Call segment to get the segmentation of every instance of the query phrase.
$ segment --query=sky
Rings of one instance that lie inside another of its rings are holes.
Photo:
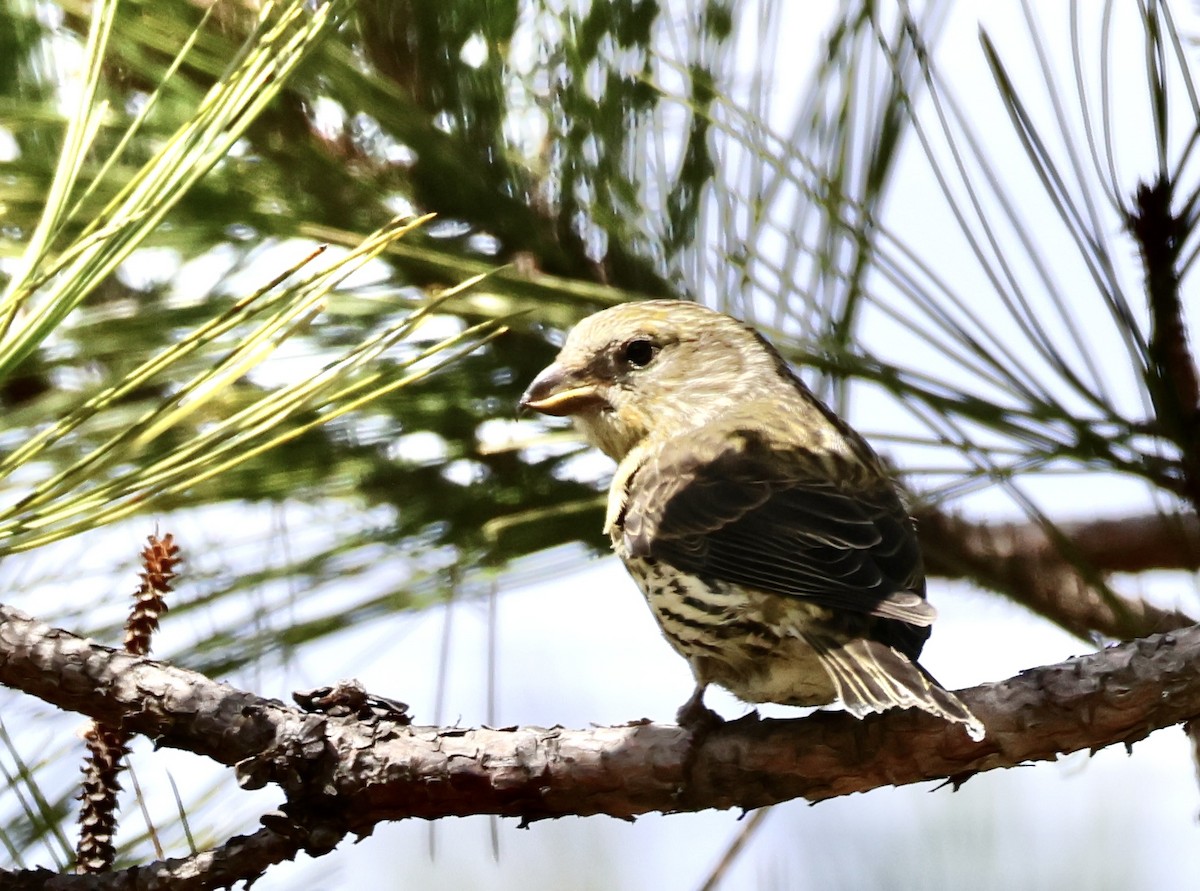
[[[863,889],[1167,889],[1188,887],[1200,870],[1200,791],[1187,739],[1172,727],[1135,746],[1131,756],[1119,748],[975,777],[956,793],[930,784],[873,791],[811,806],[797,801],[775,808],[724,877],[721,889]],[[579,550],[558,557],[580,561],[579,572],[506,588],[498,602],[495,703],[487,703],[488,623],[485,605],[470,601],[363,627],[306,649],[282,672],[233,679],[265,695],[287,699],[293,690],[354,675],[373,692],[406,700],[419,720],[480,725],[494,708],[494,723],[585,727],[642,718],[668,722],[692,690],[690,671],[662,639],[633,583],[613,557],[593,558]],[[371,839],[315,861],[304,857],[271,870],[255,887],[277,891],[302,887],[458,889],[698,889],[741,826],[736,811],[646,817],[631,824],[600,817],[542,822],[520,831],[514,822],[478,818],[382,825]],[[1014,606],[960,583],[934,579],[929,595],[941,615],[921,662],[951,689],[992,681],[1089,651],[1089,646]],[[1016,4],[956,3],[939,45],[938,60],[959,95],[972,107],[1014,193],[1037,196],[1037,185],[1015,150],[980,57],[977,27],[981,17],[1015,71],[1027,73],[1028,43]],[[911,142],[888,200],[887,223],[917,248],[940,254],[942,274],[969,289],[979,270],[947,236],[954,228],[917,145]],[[771,117],[784,130],[835,3],[782,3]],[[1039,479],[1035,496],[1073,519],[1145,509],[1153,504],[1142,489],[1110,478],[1078,477]],[[1136,77],[1114,83],[1114,104],[1122,113],[1120,156],[1124,182],[1146,166]],[[1194,577],[1174,572],[1116,580],[1117,589],[1197,611]],[[163,750],[143,770],[157,778],[169,771],[186,792],[203,790],[211,775],[191,755]],[[219,840],[226,828],[247,832],[245,818],[278,804],[269,789],[236,800],[208,830]],[[1070,79],[1064,8],[1056,4],[1043,20],[1055,70]],[[892,405],[868,396],[856,403],[854,421],[867,432],[903,423]],[[1016,516],[1011,499],[987,490],[970,500],[971,511],[991,518]],[[1141,64],[1136,30],[1120,27],[1113,55]],[[882,343],[897,340],[897,331],[881,314],[867,320],[866,337]],[[708,703],[731,719],[747,711],[736,699],[714,690]],[[442,699],[436,674],[448,615],[453,624]],[[1099,355],[1112,355],[1104,324],[1097,324],[1088,339]],[[248,513],[223,525],[224,532],[264,523],[264,515]],[[1069,246],[1048,228],[1044,248],[1055,256],[1069,255]],[[313,515],[291,506],[287,527],[300,530]],[[738,52],[747,60],[758,59],[751,28]],[[1113,389],[1123,401],[1137,397],[1116,374]],[[497,833],[499,858],[492,857],[492,831]]]

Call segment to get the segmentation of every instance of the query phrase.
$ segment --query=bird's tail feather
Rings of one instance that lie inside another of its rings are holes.
[[[815,650],[837,691],[838,697],[848,711],[859,717],[893,708],[918,708],[952,722],[964,725],[972,739],[979,740],[986,734],[983,724],[958,697],[943,688],[926,672],[894,649],[878,641],[858,639],[836,645],[816,635],[805,634],[806,640]]]

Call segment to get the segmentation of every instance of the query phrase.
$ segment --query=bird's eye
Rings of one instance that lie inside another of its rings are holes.
[[[644,338],[639,338],[628,342],[622,349],[621,358],[628,364],[635,367],[644,367],[652,361],[657,352],[656,346],[651,340]]]

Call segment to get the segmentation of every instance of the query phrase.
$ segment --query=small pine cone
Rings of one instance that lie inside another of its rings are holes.
[[[125,651],[138,655],[147,655],[150,650],[151,637],[158,626],[159,619],[168,609],[164,595],[172,590],[170,582],[176,575],[174,569],[179,560],[179,548],[174,542],[172,535],[168,533],[160,539],[155,535],[149,536],[147,545],[142,552],[143,570],[139,575],[141,582],[134,596],[135,603],[126,624]]]
[[[79,819],[80,835],[77,847],[77,873],[100,873],[111,868],[115,859],[115,846],[113,842],[117,826],[117,796],[121,789],[119,775],[122,769],[121,760],[128,752],[128,737],[122,732],[93,722],[83,734],[88,753],[83,769],[82,789],[79,797],[82,802]]]

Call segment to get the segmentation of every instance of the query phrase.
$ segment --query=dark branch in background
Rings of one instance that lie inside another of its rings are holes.
[[[1126,222],[1138,245],[1143,263],[1151,326],[1148,361],[1145,377],[1160,433],[1178,447],[1182,464],[1184,489],[1195,511],[1200,512],[1200,383],[1188,342],[1181,298],[1178,263],[1181,250],[1193,225],[1193,217],[1174,213],[1171,206],[1174,195],[1173,183],[1163,175],[1152,184],[1141,184],[1136,192],[1134,209],[1127,213]]]
[[[345,832],[366,834],[383,820],[493,813],[529,821],[567,815],[605,814],[626,818],[649,812],[759,807],[799,797],[814,801],[884,786],[944,778],[959,784],[975,772],[1058,758],[1063,753],[1137,742],[1155,730],[1200,716],[1200,627],[1154,636],[959,693],[988,729],[987,739],[975,743],[959,728],[919,711],[892,711],[860,721],[845,713],[822,712],[796,720],[740,719],[695,739],[683,728],[644,722],[579,731],[557,728],[479,729],[410,727],[390,721],[357,721],[311,714],[209,680],[194,672],[121,653],[49,627],[7,607],[0,607],[0,682],[100,721],[147,735],[161,745],[189,750],[234,767],[243,788],[278,783],[287,799],[281,812],[264,817],[272,850],[286,853],[290,845],[326,851]],[[0,874],[0,883],[19,881],[29,873]],[[53,887],[72,888],[72,878],[58,877]]]
[[[1129,639],[1192,625],[1196,620],[1178,610],[1161,609],[1139,598],[1107,596],[1078,566],[1090,566],[1099,574],[1146,571],[1151,568],[1193,570],[1200,568],[1200,525],[1195,516],[1146,515],[1118,520],[1065,524],[1059,527],[1077,561],[1067,560],[1062,546],[1035,523],[977,523],[929,508],[917,512],[917,525],[929,575],[969,579],[1005,595],[1082,638],[1089,639],[1095,634],[1118,639]]]
[[[1056,523],[1054,538],[1038,522],[1002,522],[970,520],[929,506],[913,509],[927,574],[932,577],[968,579],[1038,613],[1090,643],[1098,635],[1121,641],[1190,625],[1200,619],[1177,609],[1162,608],[1136,597],[1111,595],[1100,583],[1113,573],[1137,574],[1153,570],[1200,571],[1200,522],[1195,514],[1144,514],[1111,519]],[[571,512],[555,515],[564,540],[595,542],[605,514],[603,500],[593,495],[572,505]],[[512,524],[513,529],[533,522],[540,514],[532,511]],[[495,522],[499,535],[510,535],[505,523]]]
[[[229,888],[239,882],[249,883],[257,879],[272,865],[292,858],[305,847],[301,838],[290,838],[264,828],[251,835],[234,837],[214,850],[117,871],[91,875],[61,875],[42,868],[9,873],[0,869],[0,881],[6,891],[145,891],[199,891],[204,889]]]

